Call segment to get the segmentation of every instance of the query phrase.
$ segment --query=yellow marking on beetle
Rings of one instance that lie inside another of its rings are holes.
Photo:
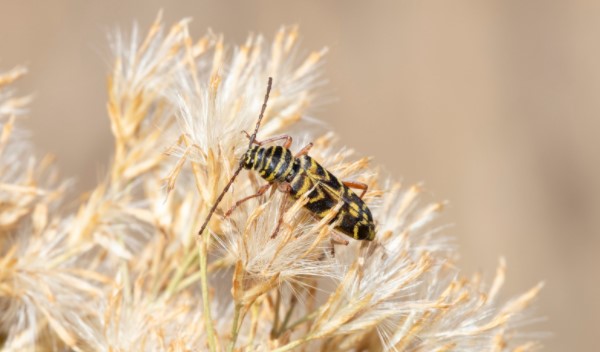
[[[317,195],[313,197],[309,199],[309,203],[314,203],[321,200],[325,198],[325,194],[319,189],[315,189],[317,193]],[[311,193],[312,195],[312,192]]]
[[[321,167],[324,173],[324,175],[322,176],[318,174],[316,168],[315,169],[314,171],[311,170],[309,171],[314,178],[322,180],[329,181],[331,180],[330,174],[323,168]]]
[[[302,157],[301,159],[300,157],[300,168],[301,170],[305,170],[307,169],[307,165],[308,159],[306,157]]]
[[[284,174],[284,175],[288,175],[291,171],[293,167],[294,162],[293,157],[292,158],[288,164],[288,166],[285,171]]]
[[[301,179],[303,183],[299,190],[297,191],[297,195],[301,196],[302,195],[306,193],[311,187],[311,183],[308,177],[301,177]]]
[[[349,202],[349,204],[350,208],[355,210],[357,213],[360,212],[360,208],[356,202]]]
[[[318,166],[315,160],[311,158],[310,161],[311,164],[309,168],[309,172],[315,175],[317,174],[317,170]]]
[[[268,175],[264,180],[271,181],[273,180],[280,169],[282,165],[285,161],[285,159],[283,151],[282,150],[282,154],[278,163],[271,174]],[[272,153],[275,154],[275,152]]]
[[[356,218],[357,217],[359,216],[359,212],[357,211],[353,208],[349,208],[349,211],[350,215],[351,215]]]
[[[316,214],[318,215],[318,216],[322,218],[326,216],[332,209],[327,209],[322,211]],[[342,213],[339,213],[338,216],[339,217]]]
[[[359,235],[358,234],[359,226],[355,225],[353,231],[354,236],[353,234],[354,239],[358,239]]]
[[[275,151],[274,149],[270,150],[272,151],[268,159],[265,163],[262,168],[266,170],[271,163],[274,153],[275,155]]]

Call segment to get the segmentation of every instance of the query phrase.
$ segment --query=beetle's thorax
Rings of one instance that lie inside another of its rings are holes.
[[[295,158],[290,150],[281,146],[270,146],[266,147],[254,146],[247,151],[243,158],[243,167],[247,169],[252,169],[257,171],[261,177],[270,182],[284,182],[294,171],[294,164]]]

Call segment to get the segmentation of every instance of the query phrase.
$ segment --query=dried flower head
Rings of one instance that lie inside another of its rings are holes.
[[[241,47],[226,46],[222,37],[210,33],[196,41],[190,37],[186,19],[166,29],[160,16],[142,39],[136,27],[129,39],[118,33],[112,41],[115,58],[109,81],[108,112],[116,147],[107,176],[81,202],[74,214],[62,207],[66,186],[60,182],[48,159],[36,159],[24,134],[14,126],[29,99],[16,98],[9,85],[26,71],[18,68],[0,76],[0,232],[0,345],[6,350],[170,350],[254,350],[258,351],[329,350],[443,351],[450,350],[530,350],[538,345],[515,333],[525,308],[536,297],[541,285],[501,306],[497,294],[504,280],[505,264],[502,260],[495,279],[488,288],[479,277],[463,278],[453,264],[454,252],[436,219],[444,204],[428,204],[420,186],[405,187],[381,178],[367,158],[357,159],[351,150],[339,147],[332,132],[318,137],[298,128],[316,102],[324,80],[320,69],[325,49],[305,54],[297,46],[297,28],[283,28],[270,44],[262,36],[251,36]],[[285,192],[268,192],[239,206],[228,217],[225,211],[240,199],[255,193],[266,182],[252,171],[243,171],[223,198],[205,233],[198,237],[197,230],[247,150],[247,140],[241,132],[253,130],[261,105],[268,76],[275,81],[258,139],[288,133],[298,137],[291,149],[298,150],[312,140],[311,156],[339,178],[359,181],[370,185],[364,199],[372,211],[379,230],[373,242],[351,240],[348,246],[336,246],[334,255],[330,239],[336,223],[331,223],[342,202],[321,220],[305,209],[307,194],[294,201]],[[273,238],[280,218],[284,220]]]

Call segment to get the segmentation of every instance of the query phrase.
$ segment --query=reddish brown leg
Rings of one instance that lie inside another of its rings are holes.
[[[291,147],[292,141],[292,137],[288,135],[280,135],[282,136],[278,136],[270,138],[266,140],[260,141],[255,140],[253,143],[258,145],[261,146],[265,144],[275,142],[281,140],[285,140],[284,144],[283,145],[284,148],[288,149]],[[243,131],[243,132],[249,140],[250,136],[246,131]]]
[[[283,222],[283,218],[285,214],[285,210],[287,201],[287,194],[289,194],[291,187],[289,184],[285,183],[281,183],[279,184],[278,185],[278,189],[285,194],[281,202],[280,208],[279,211],[279,218],[275,229],[272,235],[271,234],[271,239],[275,239],[277,235]]]
[[[276,238],[280,230],[281,226],[283,222],[283,218],[285,214],[285,210],[287,201],[287,196],[284,196],[281,202],[279,212],[279,218],[275,229],[272,235],[271,234],[271,239],[272,239]]]
[[[264,194],[264,193],[273,185],[269,183],[261,187],[256,194],[246,197],[238,201],[225,213],[225,217],[229,217],[234,210],[240,205],[245,202],[249,200],[260,196]]]
[[[335,244],[346,245],[350,244],[348,240],[342,237],[336,232],[332,232],[330,237],[331,247],[331,252],[332,256],[335,256]]]
[[[301,149],[295,156],[296,158],[303,155],[306,155],[313,146],[313,143],[311,142]]]
[[[364,183],[351,181],[342,181],[342,183],[346,186],[350,188],[358,189],[362,190],[361,194],[358,196],[362,199],[364,195],[367,191],[368,189],[368,185]]]

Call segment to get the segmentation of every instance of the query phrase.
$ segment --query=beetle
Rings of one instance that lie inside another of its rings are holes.
[[[275,187],[297,199],[305,195],[308,199],[304,207],[317,217],[323,218],[333,211],[337,211],[330,223],[335,224],[335,229],[355,239],[371,241],[375,238],[376,230],[371,211],[362,199],[368,188],[366,184],[358,182],[341,181],[307,154],[314,144],[310,143],[295,154],[291,153],[292,137],[286,135],[275,137],[262,141],[257,141],[256,136],[266,108],[272,84],[272,78],[269,78],[265,97],[259,117],[253,134],[249,135],[244,131],[249,141],[248,149],[240,160],[239,166],[211,209],[198,234],[202,234],[215,210],[237,176],[242,169],[254,170],[268,183],[263,186],[254,194],[237,201],[225,214],[226,218],[241,204],[251,199],[261,196],[271,187]],[[282,215],[271,238],[276,236],[282,221]],[[284,140],[283,146],[276,145],[266,146],[267,144]],[[347,244],[349,242],[336,236],[335,240],[339,243]],[[351,188],[362,190],[359,196]],[[341,201],[341,207],[335,207]]]

